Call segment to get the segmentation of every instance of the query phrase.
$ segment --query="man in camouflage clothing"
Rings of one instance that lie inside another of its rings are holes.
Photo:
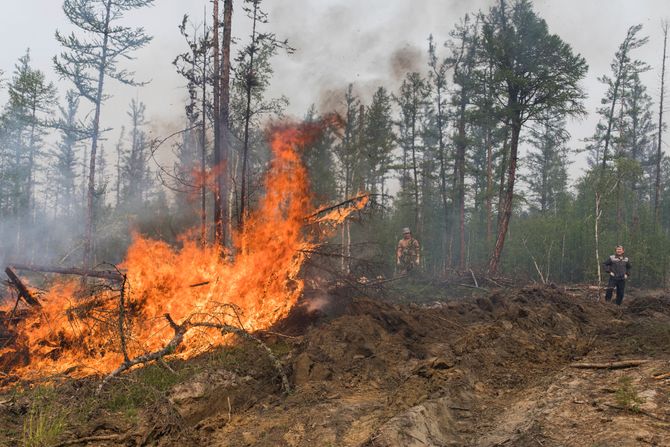
[[[397,275],[403,275],[408,274],[418,268],[420,261],[420,246],[418,241],[413,238],[409,228],[403,228],[403,238],[398,242],[396,254],[397,270]]]

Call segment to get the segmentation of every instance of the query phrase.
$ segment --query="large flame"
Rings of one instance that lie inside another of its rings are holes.
[[[92,297],[76,298],[79,281],[57,283],[39,298],[44,305],[17,325],[18,342],[0,352],[3,356],[27,347],[28,361],[13,371],[24,378],[37,378],[65,371],[76,376],[112,371],[123,362],[120,322],[122,322],[127,354],[132,357],[161,349],[175,334],[164,317],[167,312],[177,323],[189,319],[235,325],[249,331],[267,328],[287,314],[303,292],[303,282],[298,275],[307,254],[317,241],[305,229],[305,216],[318,216],[311,207],[309,181],[298,151],[313,133],[297,127],[276,130],[270,138],[274,158],[265,180],[265,193],[256,209],[247,217],[243,232],[234,234],[234,257],[222,257],[218,247],[202,248],[198,242],[183,237],[181,249],[136,235],[121,268],[128,273],[124,292],[125,306],[120,306],[120,290],[101,290]],[[214,331],[192,331],[187,334],[176,355],[187,359],[226,341]],[[352,211],[365,205],[367,198],[363,197],[345,209],[339,208],[309,221],[334,224],[341,221]]]

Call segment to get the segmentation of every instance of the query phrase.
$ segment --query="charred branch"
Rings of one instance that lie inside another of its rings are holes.
[[[176,348],[182,343],[184,336],[188,329],[187,324],[177,325],[172,319],[169,314],[165,314],[165,317],[174,331],[174,336],[163,348],[157,351],[138,356],[132,359],[126,360],[115,370],[105,377],[98,387],[97,391],[98,395],[106,383],[123,372],[137,365],[144,364],[163,358],[165,356],[175,352]]]
[[[181,324],[177,324],[172,318],[168,312],[164,316],[174,332],[173,338],[160,350],[138,356],[132,359],[129,358],[125,347],[123,324],[123,319],[120,315],[119,331],[121,336],[124,361],[119,367],[106,376],[98,387],[97,393],[100,393],[102,389],[110,380],[133,367],[137,365],[149,363],[153,361],[161,362],[165,356],[172,354],[183,341],[184,336],[189,329],[195,327],[213,328],[219,330],[223,336],[232,333],[245,339],[253,341],[264,350],[271,360],[281,379],[284,392],[288,394],[290,391],[290,385],[281,363],[267,345],[258,338],[243,329],[231,325],[207,322],[192,322],[188,319]],[[122,304],[122,299],[120,299],[120,307]]]
[[[41,307],[40,302],[35,298],[32,295],[27,288],[15,273],[10,267],[6,267],[5,271],[10,281],[17,290],[20,297],[24,299],[28,305],[35,307]]]
[[[52,273],[66,275],[74,275],[81,276],[104,279],[122,282],[124,278],[123,274],[117,271],[109,270],[98,270],[74,268],[68,268],[53,266],[48,266],[21,264],[12,264],[12,267],[18,270],[47,273]]]

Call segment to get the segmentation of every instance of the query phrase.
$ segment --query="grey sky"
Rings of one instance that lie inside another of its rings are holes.
[[[289,114],[300,118],[312,102],[323,111],[335,106],[348,83],[353,82],[365,102],[377,86],[383,85],[392,90],[397,87],[404,68],[425,71],[427,36],[432,33],[438,42],[443,42],[456,21],[466,13],[489,8],[493,0],[265,0],[265,7],[270,13],[268,29],[289,40],[297,50],[294,55],[279,55],[274,62],[275,73],[271,93],[276,96],[283,94],[290,98]],[[590,116],[580,122],[572,122],[569,126],[575,148],[583,146],[579,140],[592,134],[597,118],[594,113],[604,92],[597,78],[609,71],[609,64],[628,27],[641,22],[644,26],[642,34],[650,36],[650,42],[634,55],[652,65],[653,70],[643,75],[643,79],[656,103],[658,98],[662,44],[660,24],[662,18],[670,18],[670,0],[534,0],[536,11],[547,21],[551,32],[558,34],[586,58],[590,68],[584,84],[589,96],[586,106]],[[153,136],[161,136],[179,128],[183,119],[184,81],[176,74],[171,62],[177,54],[185,49],[177,27],[186,11],[200,22],[205,6],[210,12],[211,4],[206,0],[156,0],[155,7],[129,15],[125,23],[144,26],[154,39],[150,45],[136,54],[137,58],[125,66],[135,71],[139,80],[152,80],[149,85],[138,89],[111,83],[108,92],[114,96],[105,104],[102,114],[103,125],[117,129],[127,121],[126,112],[130,99],[136,97],[145,102]],[[56,81],[50,59],[61,50],[53,38],[55,29],[66,31],[71,29],[62,12],[60,0],[0,0],[2,6],[0,67],[8,78],[17,59],[30,47],[34,65],[47,73],[48,78]],[[248,33],[248,21],[244,16],[237,0],[233,34],[244,42]],[[68,84],[58,82],[59,92],[63,96]],[[111,132],[107,148],[115,142],[116,134]],[[0,103],[7,99],[4,87],[0,92]]]

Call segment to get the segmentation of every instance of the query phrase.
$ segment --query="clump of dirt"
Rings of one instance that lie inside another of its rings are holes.
[[[123,439],[127,445],[324,446],[547,446],[640,445],[670,445],[669,417],[670,379],[655,379],[670,370],[670,304],[665,296],[640,296],[619,307],[565,294],[558,288],[535,286],[425,305],[397,304],[360,297],[360,290],[345,288],[318,293],[318,301],[307,300],[263,339],[286,366],[293,391],[283,396],[280,382],[271,363],[256,346],[241,345],[234,356],[222,353],[173,366],[174,372],[151,366],[166,377],[149,375],[153,384],[160,384],[160,398],[139,412],[134,424],[146,435]],[[584,370],[569,367],[575,361],[608,361],[633,358],[649,360],[642,366],[628,370]],[[81,423],[79,433],[90,436],[97,434],[92,423]],[[131,380],[140,380],[144,371],[130,373]],[[15,420],[4,415],[0,405],[0,420]]]

